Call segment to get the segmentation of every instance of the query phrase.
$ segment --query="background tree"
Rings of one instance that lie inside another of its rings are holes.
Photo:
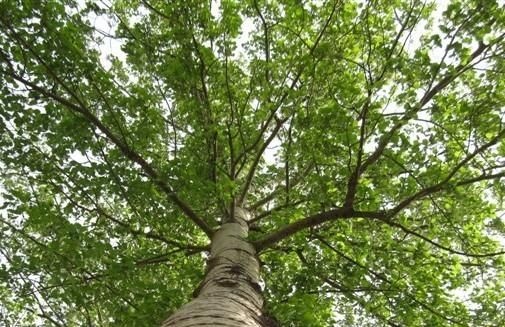
[[[505,325],[503,233],[505,158],[504,7],[496,1],[313,1],[153,1],[0,0],[0,193],[0,321],[3,326],[155,326],[177,311],[168,323],[174,326],[225,323],[216,319],[238,319],[227,325],[269,326],[277,319],[282,326],[495,326]],[[197,302],[205,296],[210,308],[198,307],[202,316],[198,319],[190,304],[176,311],[194,295]],[[221,306],[218,317],[202,317]],[[255,271],[261,264],[261,278]]]

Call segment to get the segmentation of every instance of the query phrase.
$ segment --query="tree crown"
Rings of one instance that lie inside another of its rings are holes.
[[[349,326],[390,326],[500,325],[504,323],[503,216],[505,136],[504,50],[505,10],[497,1],[452,1],[446,4],[422,1],[210,1],[21,1],[0,1],[0,181],[0,299],[0,318],[8,325],[52,324],[56,326],[154,325],[186,301],[202,276],[210,236],[241,207],[252,213],[250,240],[261,253],[268,309],[286,326],[331,326],[336,320]]]

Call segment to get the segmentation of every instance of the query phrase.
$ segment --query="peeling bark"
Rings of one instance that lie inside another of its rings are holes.
[[[276,325],[263,314],[263,298],[260,284],[260,264],[254,246],[246,240],[248,233],[248,226],[249,214],[241,208],[235,208],[234,219],[222,224],[221,228],[215,233],[212,239],[210,258],[207,263],[207,269],[205,277],[199,287],[195,292],[196,298],[191,301],[178,310],[161,325],[164,327],[219,326],[267,327]]]

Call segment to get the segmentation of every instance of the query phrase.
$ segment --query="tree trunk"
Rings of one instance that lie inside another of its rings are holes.
[[[199,326],[227,326],[262,327],[273,326],[272,321],[263,315],[263,300],[261,288],[259,284],[260,278],[260,266],[254,247],[246,240],[248,233],[248,228],[247,224],[248,216],[247,212],[240,208],[236,208],[233,220],[224,223],[212,238],[211,253],[208,260],[205,278],[195,293],[197,297],[178,310],[164,322],[162,326],[182,327]]]

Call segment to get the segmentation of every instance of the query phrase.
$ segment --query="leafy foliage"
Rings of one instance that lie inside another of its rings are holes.
[[[268,311],[285,326],[504,326],[505,266],[503,253],[505,152],[504,6],[496,1],[455,0],[450,2],[397,1],[153,1],[0,0],[0,299],[0,321],[7,326],[154,326],[188,300],[203,275],[208,238],[237,204],[252,211],[251,240],[261,252]]]

